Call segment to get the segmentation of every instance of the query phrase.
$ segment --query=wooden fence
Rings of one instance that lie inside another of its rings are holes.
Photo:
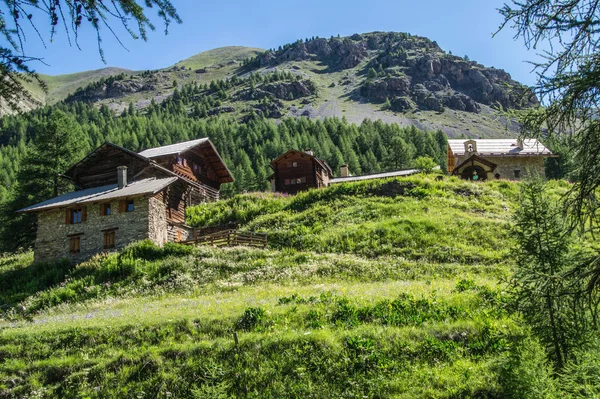
[[[247,246],[261,248],[266,248],[268,241],[268,235],[264,233],[245,232],[232,229],[228,229],[209,234],[198,236],[194,239],[186,241],[185,244],[221,246]]]

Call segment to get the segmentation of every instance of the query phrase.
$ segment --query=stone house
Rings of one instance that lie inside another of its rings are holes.
[[[537,139],[470,139],[466,140],[456,139],[448,140],[447,152],[448,172],[453,175],[459,176],[465,179],[472,180],[476,175],[478,180],[504,179],[517,180],[531,176],[545,177],[545,158],[556,156]]]
[[[136,153],[110,143],[105,143],[65,172],[64,176],[69,179],[77,190],[25,208],[18,212],[37,213],[38,223],[34,254],[35,261],[67,258],[74,262],[83,261],[97,253],[119,249],[134,241],[148,239],[159,245],[169,242],[189,240],[194,230],[185,224],[185,208],[204,202],[218,200],[220,185],[234,181],[232,175],[209,139],[200,139],[161,147]]]

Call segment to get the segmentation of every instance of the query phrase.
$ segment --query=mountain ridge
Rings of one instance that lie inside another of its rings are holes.
[[[44,77],[53,85],[47,98],[49,103],[61,101],[85,101],[107,106],[115,112],[123,112],[132,102],[136,109],[143,110],[153,102],[161,102],[171,97],[176,89],[189,84],[207,86],[212,82],[247,78],[252,74],[266,75],[273,72],[290,73],[302,82],[293,84],[290,91],[289,82],[270,83],[271,87],[251,87],[250,83],[216,93],[207,90],[197,95],[209,95],[220,101],[218,106],[207,110],[206,115],[222,115],[243,121],[250,115],[257,114],[276,119],[289,116],[322,119],[328,117],[346,117],[350,122],[359,123],[365,118],[430,130],[441,129],[450,136],[504,137],[516,135],[518,127],[497,112],[497,108],[520,108],[539,105],[537,99],[523,86],[502,69],[486,67],[473,61],[444,52],[436,42],[424,37],[394,32],[373,32],[329,39],[314,37],[268,50],[239,46],[227,46],[205,51],[179,61],[169,67],[142,73],[116,68],[84,72],[80,80],[78,74]],[[193,106],[191,101],[187,106],[191,113]]]

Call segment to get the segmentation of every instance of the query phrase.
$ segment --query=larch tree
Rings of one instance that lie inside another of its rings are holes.
[[[600,107],[600,92],[597,85],[600,80],[600,2],[583,0],[519,0],[505,5],[499,10],[504,19],[499,31],[510,25],[516,32],[515,37],[522,39],[527,47],[534,49],[544,46],[550,48],[543,53],[543,61],[535,65],[538,75],[537,83],[526,95],[536,94],[544,106],[518,111],[512,111],[512,115],[522,124],[522,135],[542,137],[564,143],[563,152],[568,158],[569,176],[574,182],[569,195],[565,196],[565,209],[571,217],[571,228],[578,228],[580,235],[588,233],[594,236],[598,233],[598,212],[600,208],[597,193],[600,183],[600,119],[597,112]],[[600,253],[583,260],[569,274],[578,278],[584,288],[588,306],[596,318],[600,304]],[[581,295],[581,288],[571,291],[570,296]]]
[[[113,0],[109,1],[87,0],[1,0],[0,5],[0,34],[7,44],[0,46],[0,99],[13,110],[19,110],[21,101],[25,99],[35,103],[36,101],[24,85],[35,81],[46,91],[46,85],[34,71],[30,64],[41,59],[26,53],[24,45],[28,33],[34,33],[45,46],[46,40],[53,41],[59,29],[66,33],[68,42],[79,47],[79,31],[85,25],[89,25],[96,33],[100,58],[104,61],[104,55],[101,44],[103,28],[111,33],[119,43],[123,44],[113,29],[115,23],[120,23],[133,38],[147,40],[147,32],[155,29],[146,12],[153,8],[157,10],[158,17],[164,22],[166,34],[172,20],[180,24],[181,20],[170,0]]]
[[[88,142],[80,127],[73,118],[60,111],[55,111],[43,125],[39,127],[36,139],[29,147],[21,163],[17,176],[18,184],[13,188],[10,199],[3,204],[2,215],[2,233],[10,237],[0,237],[6,249],[14,250],[31,246],[35,237],[36,220],[32,215],[15,213],[20,209],[32,204],[46,200],[64,193],[72,189],[70,182],[62,175],[70,166],[84,157],[89,151]]]

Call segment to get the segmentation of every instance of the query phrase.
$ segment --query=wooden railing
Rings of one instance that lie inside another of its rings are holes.
[[[201,187],[194,187],[191,192],[192,198],[192,203],[195,205],[204,202],[213,202],[219,200],[219,191],[204,184],[200,183],[196,183]]]
[[[205,235],[199,236],[191,240],[186,241],[185,244],[221,246],[246,246],[262,248],[266,248],[268,241],[268,235],[264,233],[245,232],[232,229],[228,229]]]

